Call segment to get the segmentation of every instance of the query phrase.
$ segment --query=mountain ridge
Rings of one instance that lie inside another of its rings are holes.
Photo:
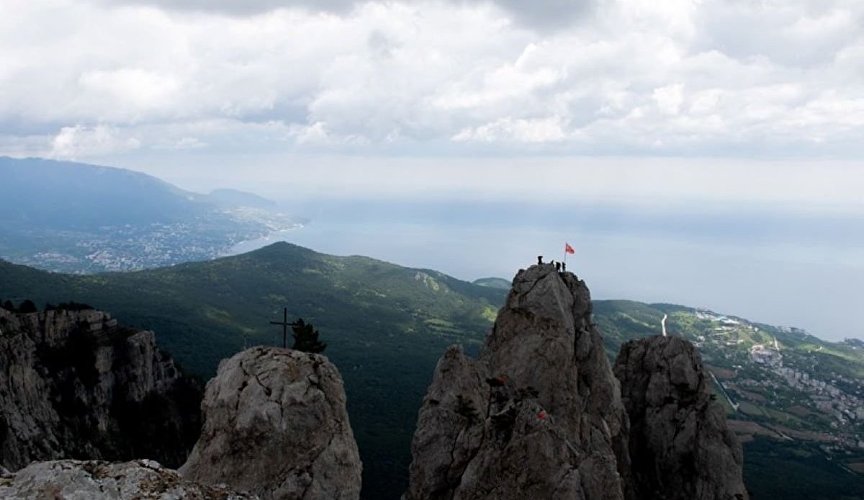
[[[273,231],[296,227],[297,221],[279,212],[264,199],[251,194],[235,191],[200,194],[185,190],[145,173],[113,167],[34,158],[21,159],[0,156],[0,223],[5,229],[0,235],[0,257],[44,269],[78,273],[149,268],[211,258],[225,254],[234,244],[264,236]]]

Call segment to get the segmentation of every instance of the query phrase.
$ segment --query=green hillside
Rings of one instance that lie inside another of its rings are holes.
[[[282,319],[282,308],[287,306],[289,318],[302,317],[320,329],[323,340],[329,344],[325,354],[338,366],[345,380],[351,419],[364,461],[364,484],[371,499],[379,492],[402,492],[407,481],[406,472],[410,457],[409,445],[419,406],[440,354],[455,341],[477,348],[493,321],[506,291],[466,283],[434,271],[405,268],[369,258],[328,256],[286,243],[278,243],[247,254],[210,261],[137,272],[78,275],[53,274],[0,261],[0,299],[31,298],[39,304],[77,300],[110,312],[127,324],[156,331],[158,341],[186,368],[206,378],[213,374],[219,361],[252,344],[281,344],[282,329],[269,325],[269,320]]]
[[[505,279],[492,277],[487,278],[482,278],[474,280],[473,284],[486,287],[501,289],[508,292],[511,286],[511,282]]]

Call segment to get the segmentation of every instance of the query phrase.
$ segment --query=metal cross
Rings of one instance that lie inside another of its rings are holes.
[[[287,328],[292,324],[287,322],[287,307],[283,309],[283,322],[274,321],[270,321],[270,325],[279,325],[283,326],[283,347],[287,349]]]

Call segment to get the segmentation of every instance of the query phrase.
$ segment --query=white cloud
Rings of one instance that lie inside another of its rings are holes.
[[[134,68],[122,68],[111,70],[100,70],[88,71],[81,74],[78,80],[78,84],[81,92],[97,94],[113,102],[124,103],[123,109],[115,116],[126,117],[131,113],[165,109],[174,101],[173,97],[179,90],[179,84],[176,78],[171,75],[163,75],[150,71]]]
[[[350,9],[361,1],[356,0],[210,0],[94,0],[95,2],[107,5],[131,5],[154,6],[170,10],[212,13],[239,16],[246,16],[264,13],[283,8],[298,8],[316,12],[343,12]]]
[[[557,117],[536,119],[521,119],[515,120],[508,118],[501,119],[496,122],[474,128],[464,129],[452,137],[454,141],[507,142],[541,143],[562,141],[567,137],[564,130],[567,126]]]
[[[140,141],[133,137],[122,137],[120,133],[112,128],[104,126],[88,127],[77,125],[73,127],[63,127],[59,133],[53,138],[51,151],[48,156],[61,159],[76,159],[80,157],[98,156],[112,154],[128,150],[140,148]]]
[[[19,154],[40,136],[47,151],[64,130],[111,130],[116,137],[137,138],[140,149],[186,147],[220,150],[344,151],[383,155],[561,153],[582,155],[811,156],[858,158],[862,152],[864,76],[864,34],[859,28],[864,4],[850,0],[761,0],[672,0],[654,3],[632,0],[520,2],[508,1],[326,2],[192,2],[92,0],[43,0],[8,4],[0,21],[0,122],[5,134],[0,153]],[[112,148],[90,147],[76,151],[98,155]]]
[[[661,112],[671,115],[678,115],[683,101],[683,85],[679,84],[675,84],[654,89],[652,96]]]

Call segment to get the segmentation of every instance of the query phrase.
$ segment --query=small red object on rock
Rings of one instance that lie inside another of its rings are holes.
[[[547,413],[544,411],[546,410],[540,410],[537,414],[538,421],[539,420],[545,420],[547,417]]]

